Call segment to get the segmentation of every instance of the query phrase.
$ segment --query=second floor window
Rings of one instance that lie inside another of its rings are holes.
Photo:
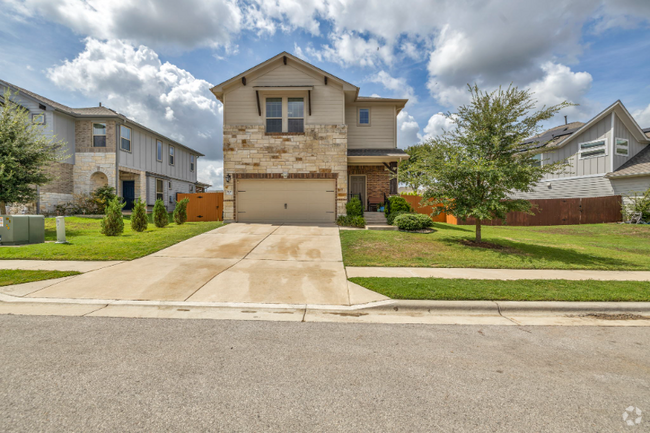
[[[288,132],[304,132],[304,98],[288,98]]]
[[[163,157],[163,145],[162,141],[158,140],[157,141],[157,161],[161,161],[162,163]]]
[[[266,98],[266,132],[282,132],[282,98]]]
[[[122,150],[130,152],[131,150],[131,129],[122,125],[120,127],[121,144],[121,148]]]
[[[195,166],[195,157],[194,155],[190,155],[190,171],[193,172],[194,172]]]
[[[106,147],[106,123],[93,123],[93,137],[92,135],[93,143],[93,147]]]
[[[534,166],[539,167],[543,166],[542,165],[542,154],[537,154],[533,156],[534,164]]]
[[[358,112],[358,121],[359,125],[369,126],[370,124],[370,112],[369,108],[360,108]]]
[[[169,165],[174,165],[174,147],[170,146],[169,149]]]

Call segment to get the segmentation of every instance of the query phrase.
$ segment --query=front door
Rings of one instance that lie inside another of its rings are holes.
[[[367,205],[366,188],[366,177],[362,175],[350,175],[350,184],[349,188],[350,194],[350,198],[353,196],[361,196],[362,206],[365,210]]]
[[[132,180],[128,181],[123,181],[122,187],[123,195],[126,204],[123,209],[127,210],[131,210],[133,207],[133,203],[135,199],[135,181]]]

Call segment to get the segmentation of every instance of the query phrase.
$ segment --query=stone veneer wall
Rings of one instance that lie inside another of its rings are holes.
[[[367,197],[383,197],[383,195],[390,196],[390,173],[383,164],[378,166],[354,165],[350,165],[348,168],[348,175],[366,175]]]
[[[53,163],[47,170],[48,174],[52,176],[53,178],[51,182],[39,188],[41,193],[49,193],[72,194],[74,190],[73,172],[74,164],[62,163]]]
[[[73,172],[74,182],[74,194],[86,194],[92,192],[94,188],[93,182],[91,179],[92,174],[96,172],[100,172],[105,174],[108,180],[108,185],[115,187],[115,164],[116,162],[115,153],[76,153],[76,158]]]
[[[114,121],[96,122],[84,120],[79,120],[75,122],[75,145],[77,153],[97,153],[116,152],[116,122]],[[105,123],[107,128],[106,147],[93,147],[92,124],[94,123]]]
[[[295,173],[316,174],[331,173],[337,176],[337,215],[345,214],[345,205],[347,201],[347,125],[305,125],[305,133],[266,134],[262,125],[224,125],[224,176],[230,173],[234,179],[224,185],[224,220],[234,220],[235,211],[234,180],[236,173],[267,174]]]

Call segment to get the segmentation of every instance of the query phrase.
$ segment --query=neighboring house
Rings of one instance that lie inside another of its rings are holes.
[[[642,130],[620,101],[617,101],[586,123],[575,122],[553,128],[526,141],[532,145],[545,147],[546,151],[540,155],[540,164],[565,160],[570,164],[565,169],[548,175],[535,187],[533,192],[516,194],[516,198],[535,199],[578,198],[621,195],[625,196],[635,192],[641,192],[650,188],[650,128]]]
[[[351,195],[359,195],[364,204],[398,192],[396,174],[398,161],[409,156],[397,146],[397,115],[407,103],[407,99],[390,99],[359,96],[359,88],[288,53],[284,52],[212,88],[212,92],[223,105],[224,143],[224,220],[247,222],[334,222],[337,216],[346,213],[345,205]]]
[[[14,101],[29,110],[31,121],[42,125],[45,134],[54,136],[65,143],[67,158],[51,167],[55,179],[50,183],[39,188],[39,196],[35,211],[41,213],[54,213],[56,205],[71,202],[74,194],[86,194],[103,185],[114,186],[117,192],[126,202],[125,210],[131,209],[134,199],[141,197],[151,209],[157,198],[163,199],[168,210],[173,210],[177,193],[193,193],[197,187],[205,189],[207,185],[197,182],[197,161],[202,154],[129,119],[125,116],[103,106],[88,108],[71,108],[4,81],[0,80],[0,95],[4,94],[6,87],[18,93]],[[22,211],[14,207],[13,212]]]

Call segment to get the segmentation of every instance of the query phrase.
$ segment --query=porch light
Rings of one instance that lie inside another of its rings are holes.
[[[230,182],[232,177],[231,178],[231,174],[227,174],[226,177],[226,182],[228,183]]]
[[[288,178],[288,172],[283,172],[282,175],[283,178],[286,179]]]

